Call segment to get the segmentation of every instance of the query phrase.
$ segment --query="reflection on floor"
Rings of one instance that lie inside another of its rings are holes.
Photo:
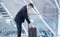
[[[17,37],[17,35],[3,35],[5,36],[0,36],[1,37]],[[26,35],[21,35],[21,37],[29,37]]]
[[[0,35],[0,37],[17,37],[17,31],[7,31],[9,32],[4,31],[6,32],[1,32]],[[28,37],[28,35],[26,35],[24,31],[22,31],[21,36],[22,37]]]

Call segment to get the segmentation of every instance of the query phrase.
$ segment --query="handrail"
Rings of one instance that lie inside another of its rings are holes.
[[[7,12],[10,16],[12,19],[13,17],[10,12],[3,3],[2,1],[1,3],[2,5]]]
[[[57,0],[54,0],[58,9],[59,9],[59,4],[58,6]]]

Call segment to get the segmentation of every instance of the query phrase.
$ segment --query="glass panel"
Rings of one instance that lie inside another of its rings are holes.
[[[55,0],[48,0],[46,1],[52,4],[52,5],[56,6]],[[56,0],[56,1],[57,1],[58,0]]]
[[[37,32],[38,34],[37,35],[39,35],[39,32],[45,31],[51,35],[50,37],[52,36],[51,34],[53,34],[50,30],[45,24],[44,21],[50,26],[51,29],[57,34],[57,21],[58,19],[57,19],[57,15],[44,15],[42,16],[42,19],[39,17],[40,15],[30,15],[30,20],[33,20],[32,25],[32,26],[37,28]],[[42,19],[44,20],[43,22]],[[40,34],[42,34],[40,33]],[[49,35],[48,36],[49,36]]]
[[[48,24],[54,31],[55,32],[57,33],[57,30],[56,32],[58,25],[57,27],[58,21],[58,16],[56,15],[44,15],[43,17],[44,19]]]
[[[36,7],[39,12],[39,14],[43,15],[48,14],[57,14],[58,12],[57,6],[55,1],[53,0],[42,0],[44,1],[40,0],[32,0],[28,2],[28,0],[24,0],[28,3],[32,1]],[[33,13],[32,11],[31,13]]]

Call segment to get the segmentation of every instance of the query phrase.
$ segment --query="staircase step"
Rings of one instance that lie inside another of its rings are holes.
[[[1,13],[4,15],[8,15],[8,13],[4,12],[6,13]]]

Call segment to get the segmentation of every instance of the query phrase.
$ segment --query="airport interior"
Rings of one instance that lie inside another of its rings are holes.
[[[31,10],[27,13],[31,16],[29,16],[30,20],[32,23],[32,27],[35,27],[37,30],[37,37],[58,37],[58,34],[60,34],[59,32],[60,32],[58,29],[60,29],[58,27],[60,26],[59,23],[60,25],[58,18],[59,17],[60,18],[59,14],[60,8],[60,2],[59,4],[60,0],[0,0],[0,37],[17,37],[17,32],[16,21],[15,23],[14,18],[19,10],[25,5],[26,5],[31,2],[32,3],[34,4],[34,9]],[[21,37],[28,37],[29,33],[28,35],[28,28],[29,30],[28,26],[29,27],[27,23],[27,21],[26,21],[22,24],[22,28]],[[45,33],[46,33],[46,34],[45,35]]]

